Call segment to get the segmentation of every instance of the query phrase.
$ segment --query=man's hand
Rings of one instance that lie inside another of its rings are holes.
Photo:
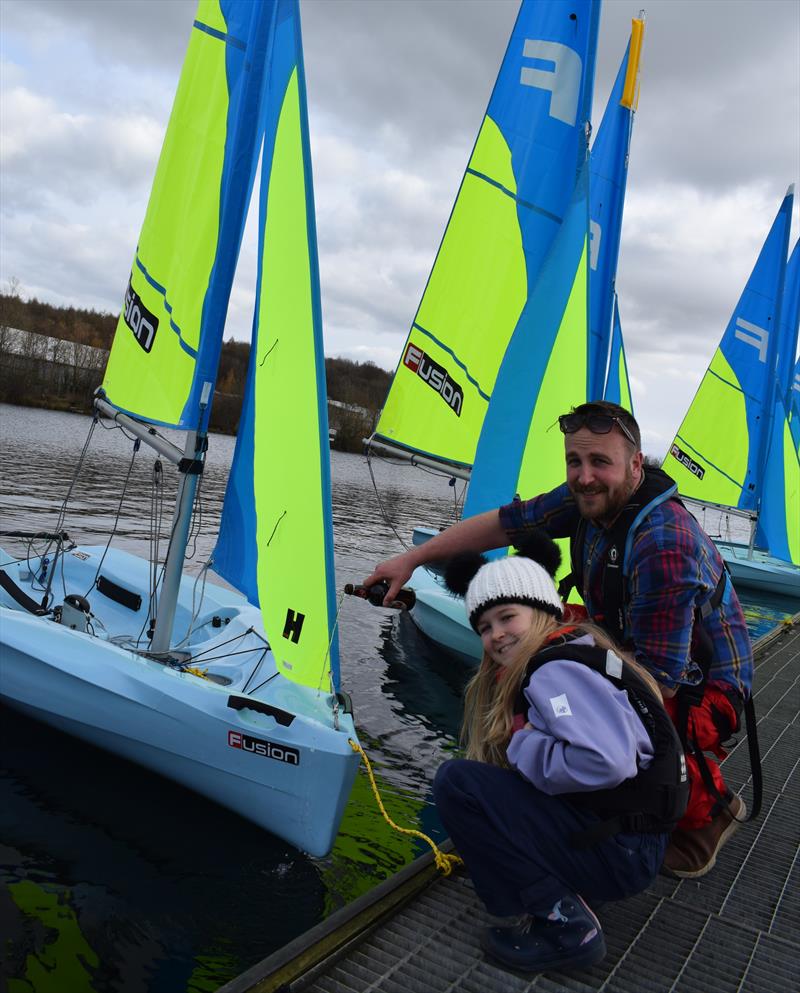
[[[391,606],[399,590],[408,580],[416,568],[429,562],[447,560],[457,553],[469,550],[482,551],[507,545],[508,539],[500,524],[498,510],[492,510],[454,524],[421,545],[412,547],[405,552],[379,564],[370,576],[364,580],[363,585],[369,586],[381,581],[387,581],[390,587],[383,601],[383,606]]]
[[[414,560],[414,550],[410,550],[377,565],[372,574],[363,581],[364,586],[369,587],[381,581],[389,582],[389,587],[383,602],[383,606],[390,607],[397,598],[398,592],[411,576],[417,564]]]

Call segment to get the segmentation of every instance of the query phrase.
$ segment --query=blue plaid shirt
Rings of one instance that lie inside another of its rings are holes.
[[[625,613],[626,638],[638,661],[663,683],[671,687],[698,682],[701,677],[698,665],[692,659],[694,612],[712,597],[724,565],[719,553],[694,517],[676,500],[668,500],[653,509],[636,529],[628,568]],[[721,604],[701,621],[715,648],[708,682],[735,688],[741,695],[748,695],[752,685],[753,669],[752,648],[743,613],[732,584],[728,580]],[[566,484],[526,501],[517,500],[500,508],[500,521],[512,545],[523,539],[526,529],[540,527],[554,538],[572,537],[581,517]],[[609,542],[608,531],[589,522],[584,547],[584,602],[591,617],[602,618],[602,573]]]

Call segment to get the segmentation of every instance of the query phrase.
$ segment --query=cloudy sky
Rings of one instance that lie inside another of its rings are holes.
[[[800,2],[796,0],[650,0],[618,275],[620,304],[636,407],[649,452],[660,454],[671,439],[718,342],[788,184],[800,180]],[[321,265],[326,352],[394,367],[432,262],[516,17],[518,0],[301,0]],[[0,285],[18,279],[23,296],[117,312],[122,297],[195,9],[194,0],[0,0],[2,45]],[[606,0],[602,10],[593,121],[597,127],[640,0]],[[255,274],[255,232],[249,227],[225,335],[248,338]]]

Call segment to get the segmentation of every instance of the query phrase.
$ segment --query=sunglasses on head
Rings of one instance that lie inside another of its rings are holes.
[[[609,414],[599,413],[568,413],[558,417],[560,429],[564,434],[571,434],[585,427],[591,432],[597,434],[608,434],[616,424],[628,440],[636,447],[636,442],[631,432],[618,417]]]

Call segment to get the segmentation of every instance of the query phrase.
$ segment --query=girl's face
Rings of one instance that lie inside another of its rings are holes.
[[[535,611],[532,606],[516,603],[497,605],[489,608],[482,613],[478,622],[477,632],[481,638],[485,652],[496,663],[502,666],[508,665],[515,658],[515,646],[531,627]]]

